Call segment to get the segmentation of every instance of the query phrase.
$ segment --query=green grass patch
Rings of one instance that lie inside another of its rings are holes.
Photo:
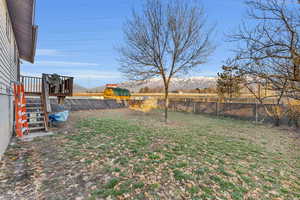
[[[35,148],[35,144],[47,144],[44,148],[40,148],[36,157],[43,159],[41,163],[48,163],[48,159],[58,159],[55,165],[48,169],[42,169],[42,173],[48,177],[52,176],[53,168],[57,167],[55,178],[42,182],[41,191],[52,191],[60,194],[72,191],[68,188],[57,187],[66,179],[76,187],[72,190],[84,195],[86,200],[89,194],[91,199],[176,199],[180,197],[188,199],[232,199],[237,200],[244,199],[246,194],[248,199],[270,199],[278,197],[282,199],[299,199],[300,178],[299,173],[300,159],[299,152],[293,151],[297,146],[290,143],[289,137],[279,133],[277,129],[263,126],[256,126],[248,122],[223,118],[214,118],[197,115],[170,112],[170,123],[165,125],[162,121],[162,113],[158,111],[145,114],[134,112],[124,114],[112,111],[106,111],[101,117],[85,119],[76,123],[76,130],[67,135],[62,134],[51,138],[34,141],[30,146]],[[10,153],[6,153],[11,159],[19,155],[16,151],[23,151],[22,145],[13,145]],[[55,146],[53,154],[44,150],[49,143]],[[28,158],[27,163],[35,163],[34,159]],[[68,177],[60,171],[69,170]]]

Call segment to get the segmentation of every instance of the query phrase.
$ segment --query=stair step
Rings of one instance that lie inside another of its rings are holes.
[[[42,110],[43,109],[40,105],[39,107],[37,106],[35,107],[26,107],[27,110],[38,109]]]
[[[26,104],[26,113],[28,121],[29,128],[29,132],[39,131],[46,130],[47,127],[45,127],[45,119],[44,106],[42,102],[40,97],[36,97],[34,98],[28,97]]]
[[[28,124],[31,125],[42,124],[46,123],[43,121],[32,121],[30,122],[29,120]]]
[[[27,99],[26,104],[41,104],[43,102],[39,101],[28,101]]]
[[[43,112],[43,109],[39,108],[27,108],[26,111],[28,113],[32,113],[39,112],[37,113],[42,112]]]
[[[36,108],[37,107],[42,108],[42,105],[38,104],[34,104],[30,105],[26,104],[26,108]]]
[[[44,121],[45,117],[44,115],[42,116],[32,115],[28,116],[27,114],[27,119],[33,121],[39,121],[36,119],[40,119]]]
[[[40,119],[44,120],[44,116],[34,116],[28,117],[27,115],[27,119],[30,119],[28,120],[33,119]]]
[[[26,106],[30,106],[28,107],[34,106],[38,106],[36,105],[40,106],[43,104],[39,102],[26,102]]]
[[[27,110],[26,114],[34,115],[39,114],[45,115],[44,114],[44,112],[28,112]]]
[[[44,127],[29,127],[29,131],[31,132],[31,131],[44,130],[46,128]]]

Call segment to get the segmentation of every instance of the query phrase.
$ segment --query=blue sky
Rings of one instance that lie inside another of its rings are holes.
[[[122,27],[126,18],[130,17],[132,8],[138,9],[142,4],[143,0],[62,0],[37,0],[36,15],[36,24],[39,25],[39,29],[36,60],[35,64],[31,64],[24,62],[21,67],[21,74],[28,75],[40,76],[41,73],[56,73],[64,75],[74,76],[76,83],[89,88],[103,85],[107,83],[117,83],[126,80],[118,71],[119,64],[117,60],[117,54],[115,47],[121,44],[123,39]],[[209,58],[209,62],[199,67],[197,73],[193,73],[191,76],[215,76],[223,63],[231,54],[232,44],[225,42],[224,33],[228,33],[234,31],[239,25],[246,10],[242,0],[202,0],[210,24],[216,24],[216,35],[214,39],[217,48],[213,55]]]

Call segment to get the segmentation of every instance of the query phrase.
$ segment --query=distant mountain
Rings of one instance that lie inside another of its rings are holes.
[[[171,80],[170,87],[170,91],[187,90],[192,90],[198,88],[202,89],[207,88],[215,88],[216,84],[217,78],[213,77],[191,77],[187,78],[174,78]],[[160,78],[154,78],[149,80],[144,83],[132,82],[125,82],[120,84],[120,87],[126,88],[133,92],[137,92],[142,88],[146,87],[146,86],[150,88],[158,88],[158,87],[162,88],[164,87],[163,82]]]
[[[217,78],[213,77],[190,77],[188,78],[173,78],[171,81],[170,87],[170,91],[183,90],[192,90],[198,88],[202,89],[207,88],[212,88],[216,87],[216,84]],[[137,92],[142,88],[146,87],[153,88],[160,88],[164,87],[163,85],[163,81],[159,78],[154,78],[144,82],[131,81],[120,83],[119,84],[120,87],[128,89],[132,92]],[[93,89],[88,89],[89,92],[102,92],[105,88],[105,86],[99,86],[101,87],[91,88]]]
[[[77,84],[74,84],[73,87],[73,92],[76,93],[83,93],[88,91],[88,89],[81,86]]]
[[[98,93],[103,92],[105,88],[105,86],[98,86],[100,87],[96,87],[94,88],[88,89],[89,92]]]

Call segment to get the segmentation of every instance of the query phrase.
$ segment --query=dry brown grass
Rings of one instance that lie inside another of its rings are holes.
[[[265,125],[255,125],[249,122],[222,118],[214,118],[205,116],[181,113],[170,113],[170,124],[163,123],[163,113],[159,111],[146,113],[124,109],[117,110],[89,111],[71,113],[69,122],[61,128],[54,129],[58,134],[51,137],[47,137],[24,143],[20,142],[10,147],[0,164],[0,199],[98,199],[227,199],[231,200],[254,199],[300,199],[300,149],[298,134],[288,129],[280,129]]]

